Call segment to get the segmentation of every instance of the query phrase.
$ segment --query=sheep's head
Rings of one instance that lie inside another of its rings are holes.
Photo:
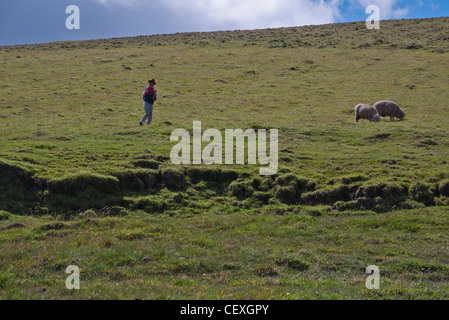
[[[375,122],[380,122],[381,119],[379,115],[377,114],[373,117],[372,121]]]
[[[399,111],[398,109],[397,116],[401,121],[403,120],[405,116],[405,112],[401,109]]]

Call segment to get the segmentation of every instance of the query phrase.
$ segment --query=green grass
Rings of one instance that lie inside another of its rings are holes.
[[[449,116],[447,87],[449,18],[420,20],[384,21],[379,31],[368,30],[360,23],[248,31],[185,34],[0,47],[2,82],[0,86],[0,257],[0,299],[135,299],[447,299],[449,264],[445,250],[447,239],[449,130],[445,121]],[[178,127],[191,131],[193,121],[202,121],[202,129],[279,128],[279,173],[270,179],[258,176],[259,165],[173,167],[169,161],[171,132]],[[354,106],[361,102],[370,104],[385,99],[397,101],[407,114],[403,122],[354,123]],[[155,77],[159,96],[154,108],[154,123],[149,127],[137,125],[143,113],[141,95],[148,79]],[[371,292],[364,287],[366,266],[373,264],[381,268],[381,290]],[[72,263],[81,268],[81,291],[65,290],[65,268]]]
[[[1,260],[0,292],[4,299],[20,299],[25,297],[35,299],[111,299],[315,299],[447,299],[449,266],[445,246],[448,240],[448,208],[400,211],[379,215],[369,212],[338,214],[328,212],[318,217],[310,215],[307,208],[299,208],[292,212],[277,215],[270,212],[260,213],[253,211],[224,214],[206,212],[200,215],[181,214],[171,217],[167,215],[151,215],[138,211],[126,217],[104,217],[63,220],[55,218],[15,217],[24,227],[1,231],[0,238],[2,243]],[[81,290],[75,292],[65,289],[65,268],[72,263],[81,268]],[[364,287],[366,276],[363,271],[373,263],[381,268],[381,289],[372,293]]]

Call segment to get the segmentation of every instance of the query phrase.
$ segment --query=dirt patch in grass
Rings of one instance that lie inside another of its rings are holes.
[[[380,133],[382,134],[377,134],[373,136],[368,137],[363,139],[365,141],[370,141],[385,140],[390,138],[391,137],[391,133]]]
[[[145,160],[141,159],[143,160],[138,160],[133,163],[135,167],[150,169],[158,169],[160,165],[160,163],[154,160]]]
[[[0,231],[2,231],[14,229],[18,228],[22,228],[25,226],[21,223],[12,223],[12,224],[2,227],[0,227]]]

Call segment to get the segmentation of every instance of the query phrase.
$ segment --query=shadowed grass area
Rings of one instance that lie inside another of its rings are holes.
[[[16,299],[31,298],[266,299],[332,299],[339,298],[384,299],[447,299],[448,264],[446,251],[449,197],[447,103],[449,18],[381,22],[381,30],[368,30],[360,23],[245,31],[183,34],[0,47],[2,82],[0,86],[0,237],[0,297]],[[192,132],[193,121],[202,121],[202,130],[215,127],[224,135],[225,129],[279,129],[279,171],[272,177],[259,177],[259,165],[175,166],[170,163],[170,133],[180,127]],[[396,101],[406,112],[405,121],[355,122],[354,107],[360,103],[372,104],[384,99]],[[138,122],[143,114],[141,94],[149,78],[156,78],[158,92],[153,125],[140,127]],[[65,289],[65,266],[77,264],[82,272],[82,289],[76,292]],[[382,290],[370,291],[364,288],[366,266],[374,264],[381,268]]]

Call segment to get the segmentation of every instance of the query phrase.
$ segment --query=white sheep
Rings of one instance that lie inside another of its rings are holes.
[[[376,103],[375,103],[373,107],[377,110],[378,114],[382,117],[390,117],[390,121],[394,121],[395,117],[400,119],[402,121],[405,116],[405,114],[404,110],[399,107],[399,105],[394,102],[390,101],[380,101]]]
[[[366,119],[370,121],[371,122],[379,122],[381,119],[376,109],[373,107],[369,105],[365,104],[358,104],[355,108],[355,112],[356,116],[355,121],[357,122],[361,119]]]

